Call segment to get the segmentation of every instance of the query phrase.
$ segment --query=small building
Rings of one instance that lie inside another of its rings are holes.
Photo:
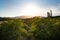
[[[52,10],[49,11],[51,12],[47,12],[47,17],[52,17]]]

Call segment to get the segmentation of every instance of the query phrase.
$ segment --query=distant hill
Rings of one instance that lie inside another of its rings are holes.
[[[60,18],[60,16],[54,16],[51,18]]]
[[[0,17],[0,21],[3,21],[8,19],[5,17]]]
[[[47,18],[47,17],[35,16],[17,16],[15,17],[0,17],[0,21],[8,20],[9,19],[27,19],[27,20],[31,19],[35,17],[43,18]],[[53,16],[50,18],[60,18],[60,16]]]
[[[16,18],[25,19],[29,18],[33,18],[33,16],[16,16],[18,17],[13,17]]]

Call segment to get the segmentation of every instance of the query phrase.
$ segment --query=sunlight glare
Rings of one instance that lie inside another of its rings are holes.
[[[39,6],[38,6],[35,4],[29,4],[25,5],[22,9],[22,13],[24,13],[24,15],[29,15],[34,16],[38,15],[39,11],[40,11]]]

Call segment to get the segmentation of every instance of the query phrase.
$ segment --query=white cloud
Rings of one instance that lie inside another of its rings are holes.
[[[40,16],[47,16],[47,11],[52,10],[53,14],[53,16],[60,15],[60,4],[56,5],[58,6],[53,6],[47,7],[35,4],[36,7],[37,5],[38,9],[37,7],[38,11],[36,14]],[[8,7],[4,12],[1,12],[5,14],[4,15],[2,14],[4,16],[18,16],[25,15],[25,13],[23,13],[23,9],[25,5],[26,7],[26,4],[22,4],[22,6],[19,5],[17,6]],[[33,5],[33,7],[34,7],[34,6]]]

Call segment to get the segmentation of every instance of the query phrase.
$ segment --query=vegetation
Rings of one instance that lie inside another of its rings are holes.
[[[60,40],[60,17],[52,18],[43,18],[35,17],[33,18],[28,20],[26,19],[21,20],[23,19],[10,19],[4,20],[2,24],[0,24],[0,40]]]

